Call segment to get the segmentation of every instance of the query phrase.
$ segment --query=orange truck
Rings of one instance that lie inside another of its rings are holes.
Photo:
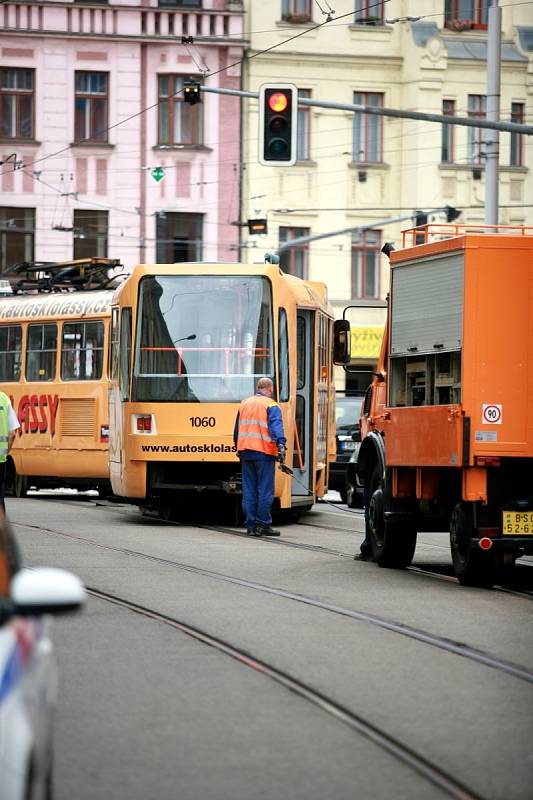
[[[387,324],[375,378],[365,397],[361,417],[362,440],[356,467],[359,479],[364,483],[366,531],[375,562],[384,567],[405,568],[413,559],[418,531],[449,530],[454,572],[462,585],[493,586],[501,572],[510,569],[518,556],[533,553],[533,228],[497,226],[430,225],[403,233],[403,249],[390,252],[391,280]]]

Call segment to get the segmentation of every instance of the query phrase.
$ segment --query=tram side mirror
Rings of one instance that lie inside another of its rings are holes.
[[[351,354],[351,342],[350,325],[349,320],[341,319],[334,322],[333,362],[337,365],[345,365],[350,362]]]

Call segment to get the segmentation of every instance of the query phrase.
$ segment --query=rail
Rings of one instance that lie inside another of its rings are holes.
[[[431,223],[402,230],[402,247],[404,248],[435,241],[471,234],[499,234],[523,236],[533,236],[533,226],[513,225],[494,225],[459,223]]]

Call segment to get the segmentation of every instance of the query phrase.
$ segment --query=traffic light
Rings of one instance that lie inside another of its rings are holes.
[[[461,210],[455,208],[448,205],[445,206],[446,216],[446,220],[449,224],[453,222],[462,214]]]
[[[249,234],[268,234],[268,228],[267,219],[263,218],[258,218],[256,219],[248,219],[247,223],[248,227]]]
[[[183,97],[184,102],[190,105],[195,105],[201,102],[200,84],[196,82],[191,79],[184,82]]]
[[[416,227],[423,226],[427,225],[428,221],[428,215],[421,211],[417,210],[415,213],[415,221]],[[424,231],[415,234],[415,243],[416,245],[425,243],[426,239],[426,233]]]
[[[297,139],[297,117],[298,95],[296,86],[289,84],[263,84],[259,90],[259,163],[268,166],[292,166],[296,161]]]

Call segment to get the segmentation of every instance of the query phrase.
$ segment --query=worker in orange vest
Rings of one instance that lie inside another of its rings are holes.
[[[274,497],[276,460],[284,461],[286,450],[286,440],[280,406],[272,399],[273,391],[273,382],[269,377],[263,377],[257,381],[256,394],[242,401],[235,421],[234,440],[241,464],[243,497],[242,502],[248,536],[279,536],[280,532],[272,528],[271,508]]]

